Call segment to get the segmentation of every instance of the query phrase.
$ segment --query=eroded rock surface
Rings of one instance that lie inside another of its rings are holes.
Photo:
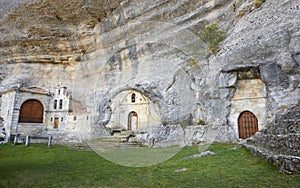
[[[0,1],[0,12],[2,16],[0,20],[0,91],[5,91],[15,87],[19,84],[23,86],[37,86],[52,89],[60,82],[72,90],[72,96],[81,102],[93,115],[91,119],[92,129],[96,126],[105,126],[115,114],[111,107],[117,107],[113,102],[117,94],[130,90],[137,91],[153,102],[150,112],[160,117],[161,124],[175,125],[173,137],[168,135],[169,143],[183,131],[176,126],[186,127],[198,124],[205,124],[203,129],[211,129],[215,135],[215,140],[225,142],[239,140],[236,115],[243,112],[232,112],[232,99],[239,88],[238,80],[260,79],[265,87],[264,104],[260,105],[255,98],[255,91],[249,94],[250,99],[245,100],[245,111],[248,105],[254,105],[265,110],[265,116],[259,121],[264,121],[265,129],[275,130],[268,133],[269,137],[279,138],[277,131],[286,123],[277,123],[279,117],[281,122],[289,121],[292,127],[298,125],[299,117],[286,115],[299,110],[300,94],[299,90],[300,42],[300,9],[298,0],[272,1],[268,0],[259,7],[255,7],[252,0],[237,0],[233,1],[223,0],[160,0],[150,1],[128,0],[95,0],[91,1],[79,0],[58,1],[18,0],[11,1],[4,0]],[[206,45],[198,37],[205,27],[212,23],[217,23],[221,29],[227,31],[226,39],[221,44],[216,54],[210,54]],[[282,133],[289,138],[294,138],[292,148],[299,143],[299,131],[296,127],[294,133]],[[202,132],[195,128],[195,142],[203,142]],[[262,146],[261,134],[257,134],[254,146]],[[87,131],[97,137],[97,131]],[[274,149],[266,146],[266,152]],[[299,156],[298,152],[288,155]],[[158,129],[157,135],[164,130]],[[160,146],[167,145],[162,142]]]

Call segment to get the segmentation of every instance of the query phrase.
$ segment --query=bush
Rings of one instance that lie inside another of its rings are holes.
[[[199,119],[197,123],[197,125],[205,125],[206,124],[205,121],[204,121],[201,119]]]
[[[217,51],[219,43],[223,41],[224,40],[226,35],[224,31],[220,30],[218,25],[216,24],[210,24],[212,25],[207,25],[204,30],[199,36],[202,41],[208,44],[208,49],[209,47],[210,52],[214,53]]]
[[[265,0],[255,0],[254,3],[255,8],[260,8],[264,1]]]

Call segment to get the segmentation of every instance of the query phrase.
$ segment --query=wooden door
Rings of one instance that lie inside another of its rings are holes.
[[[53,128],[57,129],[59,125],[59,118],[55,118],[54,120],[54,124]]]
[[[256,117],[253,113],[249,111],[244,111],[246,112],[241,113],[238,120],[239,138],[246,139],[244,138],[248,138],[254,135],[258,130],[258,121]]]
[[[138,116],[136,112],[131,112],[128,116],[128,130],[132,130],[137,131],[138,129]]]
[[[137,121],[138,123],[137,119],[138,120],[137,117],[138,116],[132,116],[131,119],[132,130],[137,131]]]
[[[22,123],[43,123],[43,117],[44,111],[43,106],[39,101],[35,100],[28,100],[21,105],[19,117],[19,122]]]

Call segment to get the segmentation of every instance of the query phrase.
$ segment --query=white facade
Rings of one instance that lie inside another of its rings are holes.
[[[51,134],[60,132],[65,133],[71,131],[75,129],[77,125],[83,126],[81,125],[87,126],[88,121],[89,117],[85,114],[89,114],[86,111],[78,115],[74,115],[70,110],[71,99],[66,87],[58,86],[53,93],[48,90],[40,88],[33,87],[29,88],[18,88],[4,92],[2,94],[1,100],[2,102],[0,115],[3,120],[2,123],[6,131],[6,135],[10,135],[16,133],[24,135],[37,135],[43,133],[51,132]],[[33,110],[34,113],[38,113],[42,115],[40,115],[38,121],[30,120],[22,121],[22,117],[26,115],[26,110]],[[37,104],[40,108],[33,107],[32,109],[28,109],[25,107],[27,103],[33,104],[33,103]],[[24,111],[25,115],[22,116],[22,110]]]
[[[158,114],[159,110],[154,108],[155,107],[148,98],[144,96],[139,92],[132,90],[130,91],[126,91],[122,92],[113,99],[112,104],[112,115],[107,127],[115,129],[129,130],[138,131],[144,131],[148,128],[160,124],[160,114]]]
[[[64,129],[66,128],[67,116],[69,111],[70,101],[70,96],[67,92],[67,88],[65,87],[57,86],[59,87],[56,87],[55,91],[52,95],[50,102],[49,109],[46,122],[48,130],[49,129]]]

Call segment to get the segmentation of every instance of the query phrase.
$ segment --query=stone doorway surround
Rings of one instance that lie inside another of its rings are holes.
[[[235,138],[238,139],[240,138],[238,125],[238,121],[239,117],[242,112],[249,111],[253,113],[257,118],[258,122],[258,130],[260,130],[265,126],[266,116],[266,89],[264,83],[260,80],[262,79],[243,79],[237,81],[236,88],[237,88],[235,93],[231,101],[231,108],[230,112],[229,119],[228,118],[230,124],[233,128],[234,130]]]
[[[129,113],[128,118],[128,130],[130,130],[137,131],[138,129],[138,114],[135,112],[133,111]]]
[[[54,118],[54,123],[53,127],[54,129],[58,129],[59,125],[59,118]]]
[[[258,130],[258,121],[256,117],[252,112],[248,111],[245,111],[241,113],[238,119],[238,120],[239,138],[244,139],[248,138],[254,135]]]

